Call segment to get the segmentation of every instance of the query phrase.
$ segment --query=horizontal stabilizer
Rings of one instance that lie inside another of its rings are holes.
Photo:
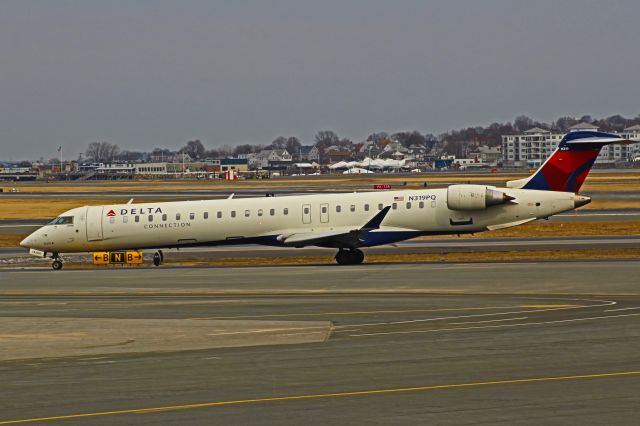
[[[523,220],[512,222],[501,224],[487,226],[487,230],[491,231],[496,230],[508,228],[520,225],[536,220],[538,218],[532,217],[534,218],[528,218]]]

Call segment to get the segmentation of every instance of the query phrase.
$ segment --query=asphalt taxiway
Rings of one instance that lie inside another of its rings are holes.
[[[27,424],[391,424],[533,424],[637,425],[637,408],[640,404],[640,264],[636,261],[570,262],[323,266],[60,271],[38,270],[0,272],[0,375],[1,381],[0,424],[17,421]]]

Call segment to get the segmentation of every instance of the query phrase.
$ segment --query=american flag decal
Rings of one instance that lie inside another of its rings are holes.
[[[394,199],[394,201],[398,202],[399,201],[404,201],[404,196],[395,196]]]

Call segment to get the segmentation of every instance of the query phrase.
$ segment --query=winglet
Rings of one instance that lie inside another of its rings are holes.
[[[359,230],[363,231],[367,231],[377,229],[379,229],[380,225],[388,213],[392,206],[386,206],[380,211],[368,222]]]

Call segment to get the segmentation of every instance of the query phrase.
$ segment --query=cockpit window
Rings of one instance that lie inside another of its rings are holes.
[[[68,225],[73,224],[73,216],[64,216],[62,217],[57,217],[47,224],[49,225]]]

